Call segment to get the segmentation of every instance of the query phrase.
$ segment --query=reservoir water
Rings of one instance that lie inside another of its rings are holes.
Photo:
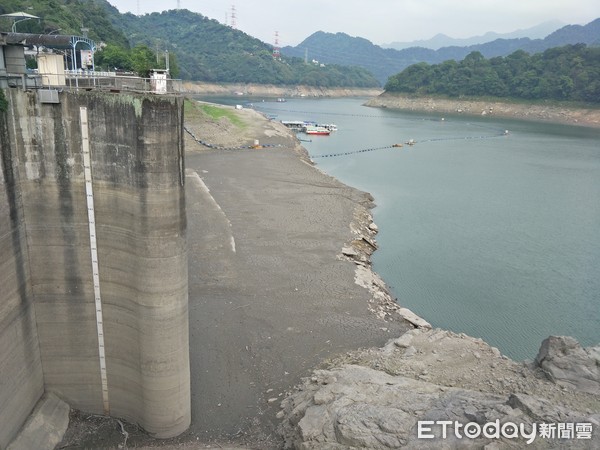
[[[600,343],[600,130],[580,127],[533,123],[485,116],[477,117],[427,115],[364,107],[361,99],[298,99],[280,103],[254,103],[255,108],[280,120],[305,120],[337,124],[339,130],[328,136],[299,137],[312,140],[303,144],[320,168],[347,184],[371,193],[375,199],[374,219],[380,229],[378,240],[380,248],[373,256],[373,267],[389,285],[400,303],[429,321],[433,326],[480,337],[510,357],[520,360],[534,358],[541,342],[548,335],[571,335],[585,346]],[[413,146],[379,149],[411,139],[417,143]]]

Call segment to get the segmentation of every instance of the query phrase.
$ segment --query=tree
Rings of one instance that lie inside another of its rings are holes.
[[[478,51],[474,51],[470,53],[463,59],[462,64],[466,66],[477,66],[482,64],[486,61],[484,56]]]
[[[123,48],[113,44],[109,44],[101,50],[95,53],[95,62],[96,66],[110,70],[124,70],[128,71],[133,70],[133,65],[131,57],[131,52]]]
[[[520,49],[507,57],[495,57],[487,60],[478,52],[473,52],[460,62],[450,61],[430,66],[424,63],[416,64],[391,77],[385,87],[387,91],[405,92],[424,94],[440,94],[452,96],[490,96],[529,99],[576,100],[592,102],[600,102],[600,47],[587,48],[584,44],[577,44],[547,50],[532,56]]]
[[[156,57],[154,53],[148,46],[144,45],[138,45],[132,49],[131,54],[132,68],[140,77],[149,78],[151,69],[156,68]]]
[[[385,88],[386,90],[393,89],[401,92],[416,93],[419,91],[423,92],[423,89],[429,80],[428,76],[430,73],[430,65],[424,62],[422,62],[408,67],[398,75],[390,78]]]

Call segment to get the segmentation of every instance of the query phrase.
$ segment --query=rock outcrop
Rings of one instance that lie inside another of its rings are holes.
[[[544,340],[536,358],[535,362],[547,375],[550,380],[564,386],[570,387],[580,391],[598,395],[600,391],[600,346],[584,348],[572,337],[563,337],[551,336]]]
[[[415,329],[388,343],[384,348],[358,351],[330,363],[332,368],[317,371],[282,402],[282,430],[287,448],[304,449],[473,448],[596,448],[600,448],[600,391],[583,393],[551,382],[535,367],[512,361],[479,339],[440,330]],[[446,439],[442,436],[446,426]]]
[[[346,246],[342,248],[340,259],[345,259],[351,261],[356,265],[355,272],[355,283],[369,291],[372,297],[369,301],[369,310],[382,320],[390,321],[397,320],[405,321],[417,328],[431,329],[431,325],[425,320],[417,315],[407,308],[401,307],[393,297],[390,290],[383,280],[371,267],[371,256],[378,247],[375,237],[378,232],[378,228],[369,211],[374,205],[371,195],[364,205],[359,205],[354,212],[354,219],[350,226],[354,239]]]

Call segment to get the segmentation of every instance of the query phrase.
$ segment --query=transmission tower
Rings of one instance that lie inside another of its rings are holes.
[[[280,61],[281,57],[279,41],[279,32],[277,31],[275,31],[275,40],[273,50],[273,58]]]
[[[231,21],[231,28],[235,29],[236,27],[236,10],[235,5],[232,5],[231,10],[231,15],[230,19]]]
[[[181,9],[181,1],[179,0],[177,0],[177,10]]]

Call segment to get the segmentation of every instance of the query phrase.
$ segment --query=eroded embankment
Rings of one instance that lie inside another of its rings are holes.
[[[219,95],[223,96],[238,95],[242,101],[245,96],[287,97],[370,97],[379,95],[382,91],[380,88],[330,88],[299,85],[271,85],[236,83],[226,84],[195,82],[184,82],[183,87],[184,91],[189,94],[208,95]]]
[[[600,108],[577,108],[568,106],[536,104],[512,103],[499,101],[452,99],[448,99],[429,97],[416,97],[386,92],[364,103],[366,106],[398,109],[408,111],[432,113],[457,114],[491,117],[505,117],[523,120],[539,121],[557,123],[595,127],[600,127]]]

